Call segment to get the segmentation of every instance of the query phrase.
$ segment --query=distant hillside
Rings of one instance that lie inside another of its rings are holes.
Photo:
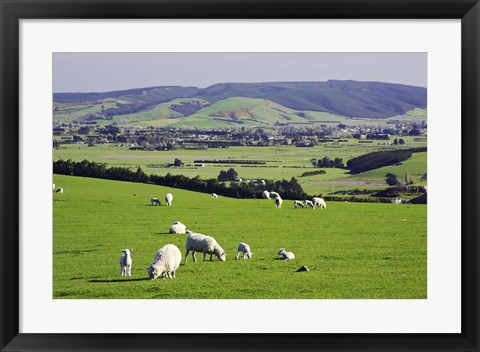
[[[245,83],[231,83],[217,84],[198,91],[197,97],[214,102],[226,98],[238,96],[267,99],[292,109],[327,112],[343,116],[373,118],[383,118],[398,115],[402,115],[406,112],[415,108],[426,108],[426,88],[387,83],[373,82],[343,81],[329,81],[325,82]]]
[[[304,121],[306,112],[326,113],[344,117],[371,118],[385,118],[404,114],[417,109],[427,109],[427,88],[388,83],[331,80],[326,82],[283,82],[261,83],[220,83],[202,89],[194,87],[166,86],[97,93],[57,93],[53,94],[54,106],[54,120],[110,120],[124,115],[127,122],[131,120],[129,116],[151,112],[159,108],[160,104],[165,104],[159,111],[169,110],[170,114],[158,114],[141,120],[194,117],[199,118],[208,118],[255,119],[253,115],[243,107],[214,111],[209,107],[227,101],[219,106],[232,105],[233,99],[240,98],[260,99],[271,109],[281,113],[284,109],[286,114],[280,116],[300,117],[299,122]],[[240,100],[242,106],[246,104],[251,108],[259,104]],[[270,121],[278,121],[277,113],[269,118]]]

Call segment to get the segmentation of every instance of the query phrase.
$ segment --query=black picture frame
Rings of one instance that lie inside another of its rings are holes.
[[[247,1],[229,0],[100,0],[96,1],[82,0],[0,0],[1,30],[0,147],[1,152],[0,165],[1,232],[0,241],[1,259],[0,286],[0,347],[2,351],[43,351],[58,350],[97,351],[106,350],[129,351],[160,350],[164,351],[225,350],[245,351],[249,350],[388,351],[480,351],[479,332],[479,214],[478,209],[479,187],[479,120],[480,78],[479,74],[480,6],[477,0],[270,0]],[[462,182],[461,206],[462,231],[461,318],[462,332],[458,334],[281,334],[220,334],[207,338],[191,334],[19,334],[19,212],[19,92],[19,19],[81,19],[86,18],[109,19],[195,18],[252,19],[296,18],[300,19],[323,18],[333,19],[358,18],[383,19],[461,19],[462,106],[461,110],[462,144],[461,176]]]

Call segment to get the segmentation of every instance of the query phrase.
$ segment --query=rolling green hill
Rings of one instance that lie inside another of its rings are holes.
[[[242,97],[235,97],[218,101],[211,105],[206,107],[187,117],[176,124],[178,126],[193,125],[201,121],[209,122],[220,122],[230,124],[258,126],[270,126],[279,123],[295,123],[308,124],[329,121],[339,123],[343,121],[345,117],[328,113],[297,111],[268,100]]]
[[[124,123],[153,121],[153,125],[213,125],[219,124],[270,125],[277,122],[302,123],[314,123],[319,120],[333,118],[335,122],[341,117],[368,118],[378,119],[411,114],[416,115],[424,115],[426,107],[426,88],[379,82],[335,81],[325,82],[285,82],[263,83],[221,83],[205,88],[169,86],[144,88],[102,93],[54,93],[53,115],[56,122],[84,122],[89,120],[106,121],[116,120]],[[179,121],[164,121],[172,118],[179,118]]]

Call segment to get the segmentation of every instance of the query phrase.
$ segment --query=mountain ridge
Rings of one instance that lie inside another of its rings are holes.
[[[349,117],[362,118],[385,118],[398,115],[402,115],[415,108],[426,109],[427,105],[427,88],[402,84],[368,81],[342,80],[329,80],[324,82],[318,81],[244,83],[227,82],[214,84],[204,88],[189,86],[159,86],[104,92],[78,93],[53,93],[53,103],[62,104],[80,104],[90,102],[95,102],[111,99],[111,104],[106,108],[102,107],[98,114],[107,118],[139,112],[155,105],[183,98],[200,99],[212,104],[230,98],[240,97],[269,100],[293,110],[322,112]]]

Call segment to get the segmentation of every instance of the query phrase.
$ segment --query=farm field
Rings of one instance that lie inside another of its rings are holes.
[[[426,205],[411,205],[329,202],[326,209],[295,209],[290,201],[285,201],[281,209],[276,209],[271,200],[255,199],[213,198],[208,194],[152,185],[57,175],[53,175],[53,182],[66,191],[62,194],[53,193],[53,299],[135,298],[140,299],[164,298],[187,299],[199,298],[278,299],[384,298],[397,299],[425,299],[427,295],[427,238]],[[176,279],[149,280],[146,269],[159,248],[168,243],[176,244],[183,254],[186,235],[168,235],[168,227],[177,220],[187,225],[191,230],[213,236],[226,251],[227,261],[202,262],[203,254],[198,254],[196,264],[189,257],[187,263],[178,269]],[[134,248],[132,277],[120,277],[119,259],[123,248]],[[242,241],[250,244],[254,254],[251,260],[234,260],[236,246]],[[150,197],[163,198],[168,191],[174,194],[173,207],[150,205]],[[278,260],[277,250],[282,247],[294,252],[297,258],[290,261]],[[228,155],[244,157],[247,150],[230,150]],[[159,154],[172,160],[173,156],[183,158],[180,150],[173,154]],[[303,265],[309,266],[310,272],[294,272]]]
[[[64,144],[61,148],[53,150],[53,160],[67,160],[80,161],[85,159],[114,166],[125,167],[136,169],[139,165],[147,175],[181,174],[190,177],[194,177],[198,175],[203,179],[216,178],[221,170],[226,170],[232,167],[238,172],[239,177],[250,179],[272,179],[276,180],[296,178],[309,195],[327,194],[336,191],[356,189],[383,189],[386,185],[384,181],[386,173],[392,173],[402,180],[407,171],[419,185],[421,176],[427,172],[427,153],[416,153],[408,160],[399,165],[390,166],[355,175],[348,174],[348,170],[332,168],[323,169],[327,174],[302,177],[304,172],[321,170],[312,166],[310,159],[317,159],[327,156],[333,159],[337,157],[342,158],[344,163],[354,157],[371,152],[393,147],[374,144],[360,144],[355,140],[341,143],[327,143],[311,148],[300,148],[293,146],[250,147],[211,148],[207,150],[135,151],[109,144],[99,145],[88,147],[84,145],[70,145]],[[229,159],[265,161],[266,165],[242,165],[215,163],[205,163],[203,167],[193,167],[194,160],[210,160]],[[187,166],[180,168],[167,168],[161,166],[166,163],[171,163],[178,157]],[[405,137],[406,143],[405,147],[419,147],[426,146],[426,142],[415,142],[413,138]]]

